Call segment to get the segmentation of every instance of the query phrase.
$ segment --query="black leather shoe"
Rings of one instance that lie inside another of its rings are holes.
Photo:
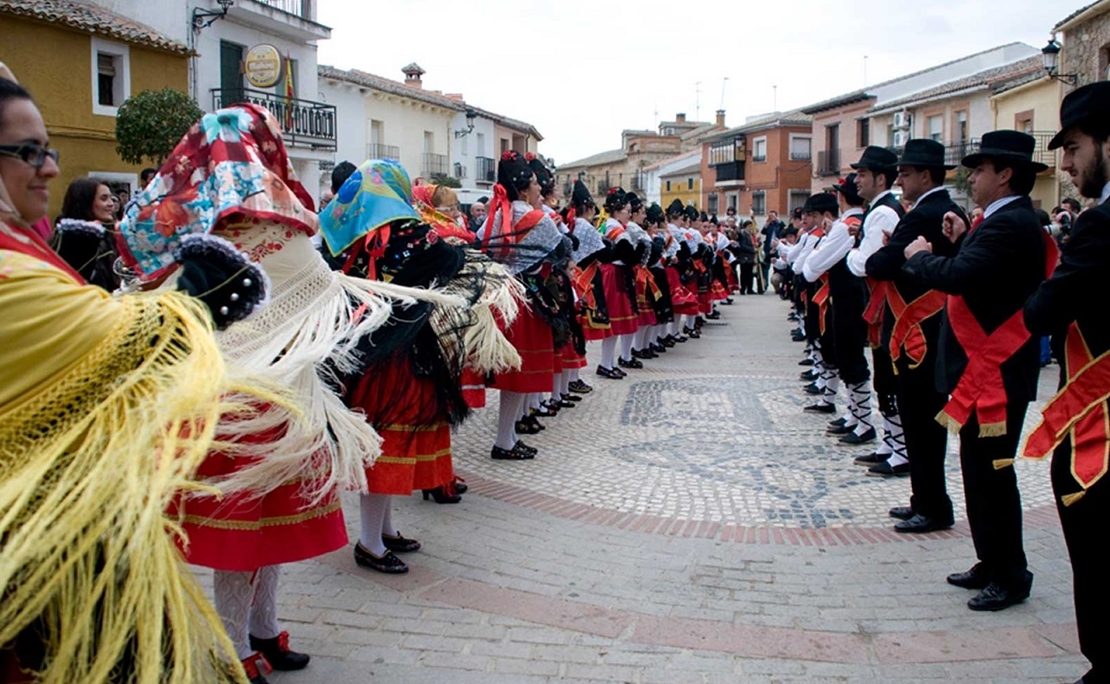
[[[677,338],[671,334],[666,337],[661,339],[660,342],[663,346],[669,348],[673,348],[677,342]]]
[[[845,426],[846,422],[846,418],[842,417],[828,422],[828,426],[829,428]]]
[[[571,402],[576,403],[582,401],[582,397],[578,396],[574,394],[564,394],[560,393],[561,401],[566,402]]]
[[[249,637],[250,648],[262,654],[273,669],[281,671],[294,671],[304,669],[310,661],[309,655],[292,651],[289,647],[289,632],[283,631],[276,637],[268,639],[261,639],[253,636]]]
[[[648,347],[655,355],[666,353],[667,349],[668,348],[660,343],[653,343]]]
[[[971,610],[980,611],[999,611],[1022,602],[1029,596],[1029,589],[1019,590],[1009,590],[994,582],[990,582],[979,594],[968,601],[968,606]]]
[[[834,404],[823,404],[819,403],[804,407],[803,411],[807,413],[832,414],[836,413],[836,408]]]
[[[819,376],[819,374],[813,370],[808,370],[799,374],[799,379],[807,382],[816,380]]]
[[[875,428],[870,428],[861,435],[853,431],[846,434],[838,441],[843,444],[853,446],[865,444],[873,441],[877,438],[877,434]]]
[[[386,574],[404,574],[410,570],[406,564],[394,555],[392,551],[386,551],[385,555],[379,558],[375,556],[360,543],[356,543],[354,550],[354,557],[357,564]]]
[[[797,342],[802,342],[806,341],[806,336],[804,335],[792,335],[791,337],[792,341]]]
[[[542,428],[538,425],[538,421],[535,425],[531,420],[521,420],[515,422],[515,431],[519,434],[537,434]]]
[[[838,426],[828,426],[825,433],[830,436],[841,436],[850,434],[854,427],[855,426],[847,426],[842,424]]]
[[[882,454],[875,452],[873,453],[855,458],[853,461],[854,464],[858,465],[871,467],[880,463],[884,463],[890,458],[892,454]]]
[[[981,590],[986,588],[990,582],[986,575],[981,563],[977,563],[967,571],[950,574],[946,577],[947,583],[961,588]]]
[[[683,343],[687,342],[689,338],[684,335],[678,335],[673,339],[677,343]]]
[[[804,391],[808,394],[813,395],[819,395],[823,394],[823,390],[818,388],[815,383],[810,383],[804,387]]]
[[[815,365],[814,359],[810,358],[806,358],[799,362],[798,363],[799,366],[811,366]]]
[[[566,409],[573,408],[576,406],[575,402],[564,399],[560,399],[555,405],[562,409]]]
[[[398,531],[397,536],[392,537],[382,534],[382,540],[384,545],[388,550],[396,552],[413,552],[418,550],[422,547],[419,541],[412,539],[406,538]]]
[[[945,530],[953,526],[953,521],[950,520],[944,521],[932,518],[920,514],[916,514],[907,520],[904,520],[894,525],[894,531],[902,533],[922,534]]]
[[[619,356],[617,361],[619,366],[624,368],[635,369],[641,369],[644,367],[641,361],[634,358],[627,361],[620,357]]]
[[[533,459],[535,455],[526,453],[515,448],[510,450],[503,449],[493,445],[491,452],[491,458],[495,460],[529,460]]]
[[[915,515],[911,507],[905,506],[907,507],[895,507],[890,509],[888,513],[890,517],[901,520],[909,520]]]
[[[607,368],[599,365],[596,370],[596,374],[603,377],[611,379],[620,379],[624,377],[624,375],[615,369]]]
[[[449,486],[443,486],[436,488],[422,490],[422,499],[425,501],[431,499],[438,504],[453,504],[461,502],[461,493]],[[388,542],[385,546],[389,547]]]
[[[887,478],[892,477],[906,477],[910,476],[910,467],[909,463],[903,463],[896,466],[891,466],[889,461],[885,461],[869,468],[866,476]]]
[[[513,450],[534,456],[538,453],[538,449],[529,445],[525,444],[522,440],[518,440],[516,444],[514,445]]]
[[[593,391],[593,388],[581,380],[580,379],[569,382],[568,388],[570,391],[579,394],[585,394]]]

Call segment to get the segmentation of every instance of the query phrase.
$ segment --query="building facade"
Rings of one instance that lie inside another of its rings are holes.
[[[644,170],[643,181],[643,186],[647,204],[658,203],[665,208],[673,198],[664,199],[663,192],[665,188],[663,181],[663,176],[671,174],[685,168],[694,162],[700,165],[701,149],[698,148],[647,166]],[[690,199],[696,202],[700,197],[700,189],[696,197]],[[700,188],[700,177],[698,183]]]
[[[32,92],[44,117],[52,146],[60,151],[60,174],[52,186],[49,216],[57,217],[67,187],[75,178],[93,176],[109,182],[114,191],[132,196],[138,189],[138,175],[142,167],[123,163],[116,152],[115,128],[117,108],[132,94],[169,87],[186,93],[188,86],[188,46],[148,26],[96,5],[64,0],[0,0],[0,60],[6,63],[20,82]]]
[[[812,118],[798,111],[754,117],[745,125],[717,134],[703,143],[702,162],[702,207],[709,213],[724,213],[731,206],[739,213],[761,221],[771,209],[783,214],[803,205],[810,195],[810,182],[812,174]]]
[[[703,208],[701,204],[702,190],[701,161],[699,155],[687,161],[684,166],[679,167],[659,175],[660,191],[660,206],[665,209],[676,199],[680,201],[685,205],[693,204],[699,208]]]
[[[1062,38],[1062,48],[1059,58],[1058,73],[1077,76],[1076,87],[1110,78],[1110,0],[1099,0],[1077,10],[1053,27],[1053,32]],[[1070,91],[1070,85],[1065,91]]]
[[[1042,69],[1030,74],[1026,78],[1016,80],[997,88],[991,98],[991,107],[994,114],[994,129],[1015,129],[1032,135],[1038,140],[1033,159],[1049,166],[1048,170],[1039,174],[1033,190],[1030,194],[1035,206],[1048,210],[1059,205],[1061,198],[1059,164],[1060,150],[1049,151],[1046,144],[1060,127],[1059,109],[1063,88],[1059,81],[1047,77]]]

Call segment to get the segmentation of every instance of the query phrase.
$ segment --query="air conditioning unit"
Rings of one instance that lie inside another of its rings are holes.
[[[909,138],[908,132],[903,130],[895,130],[893,134],[892,146],[896,148],[901,148],[905,146]]]
[[[905,111],[894,112],[893,119],[893,127],[896,129],[908,129],[910,126],[911,118],[909,113]]]

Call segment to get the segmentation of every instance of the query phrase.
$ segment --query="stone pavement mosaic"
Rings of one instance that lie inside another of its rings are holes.
[[[964,606],[971,593],[945,585],[943,577],[975,561],[965,522],[946,533],[909,537],[892,534],[885,509],[908,500],[909,481],[868,478],[850,459],[867,448],[843,448],[822,434],[826,417],[801,414],[806,398],[797,377],[801,346],[789,342],[785,303],[765,297],[740,297],[700,339],[681,345],[621,382],[584,375],[598,390],[528,440],[541,451],[531,463],[489,460],[496,404],[482,411],[455,436],[455,464],[473,488],[459,505],[435,505],[415,497],[398,500],[393,517],[405,535],[422,540],[424,549],[408,556],[410,574],[389,577],[357,568],[348,549],[285,568],[279,611],[295,647],[315,655],[308,671],[271,675],[272,682],[468,682],[530,684],[542,682],[756,682],[1073,681],[1085,670],[1074,633],[1069,564],[1051,504],[1047,464],[1021,462],[1018,471],[1027,513],[1026,549],[1036,580],[1028,602],[998,614],[975,614]],[[357,498],[343,499],[352,537],[357,536]],[[952,458],[949,491],[963,509],[958,467]],[[1052,392],[1055,366],[1042,377],[1042,395]]]

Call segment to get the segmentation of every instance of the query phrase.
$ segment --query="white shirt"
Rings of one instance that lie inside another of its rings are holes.
[[[862,228],[864,236],[859,248],[851,250],[847,258],[847,264],[851,272],[858,277],[866,277],[866,260],[883,246],[883,234],[888,235],[892,234],[900,219],[899,215],[894,209],[884,205],[877,207],[868,213],[864,224]],[[888,189],[872,200],[873,207],[884,195],[891,193]]]
[[[944,186],[938,186],[924,193],[916,200],[911,208],[911,211],[917,207],[924,198],[930,195],[945,189]]]
[[[861,216],[863,212],[861,208],[852,208],[834,222],[828,233],[815,248],[805,261],[803,272],[804,277],[810,282],[814,282],[837,263],[845,258],[854,245],[854,237],[849,234],[847,223],[843,220],[851,216]]]
[[[805,234],[799,241],[791,253],[792,259],[792,263],[795,273],[804,273],[804,266],[806,261],[820,238],[814,235],[812,231]]]
[[[984,211],[983,220],[985,220],[1004,206],[1016,200],[1020,199],[1021,195],[1015,195],[1011,196],[1005,197],[991,203]]]
[[[1106,202],[1110,197],[1110,181],[1104,187],[1101,193],[1099,200],[1100,205]]]

